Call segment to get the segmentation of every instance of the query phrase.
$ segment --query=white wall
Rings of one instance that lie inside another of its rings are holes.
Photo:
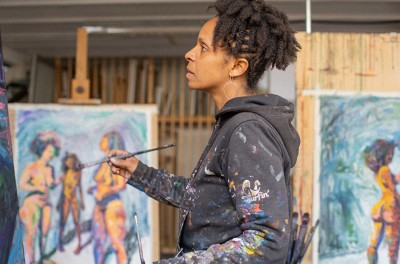
[[[30,71],[31,61],[31,56],[25,54],[17,51],[9,47],[5,46],[2,47],[3,51],[3,54],[4,62],[11,66],[7,68],[6,77],[5,75],[6,81],[6,83],[9,83],[13,81],[17,81],[26,78],[29,71]]]
[[[54,67],[43,61],[36,56],[33,60],[31,74],[29,92],[29,103],[52,103],[54,100],[54,88],[55,78]]]
[[[270,76],[271,76],[270,85],[271,83],[270,89],[270,93],[276,94],[281,96],[287,99],[292,102],[294,102],[296,96],[295,87],[295,68],[294,64],[292,64],[288,66],[288,67],[285,71],[277,70],[276,69],[272,70]]]
[[[264,91],[270,93],[279,95],[283,97],[292,102],[294,102],[296,97],[295,80],[295,64],[290,64],[285,71],[274,69],[271,71],[267,71],[260,79],[258,85],[261,91]]]

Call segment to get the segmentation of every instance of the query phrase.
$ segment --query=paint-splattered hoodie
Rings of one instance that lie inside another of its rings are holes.
[[[180,222],[178,250],[182,249],[182,253],[177,257],[159,261],[159,263],[285,263],[289,247],[291,219],[291,194],[289,182],[289,174],[297,159],[299,143],[299,136],[291,124],[294,114],[293,104],[276,95],[258,95],[230,99],[216,116],[216,123],[209,141],[190,178],[177,176],[164,170],[151,168],[141,162],[127,183],[142,190],[157,200],[179,208],[180,214]]]

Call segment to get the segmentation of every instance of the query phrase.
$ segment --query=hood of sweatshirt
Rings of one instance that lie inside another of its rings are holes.
[[[221,119],[222,122],[224,119],[241,112],[250,112],[255,113],[261,116],[273,126],[280,136],[289,155],[292,168],[295,164],[297,159],[300,142],[300,138],[296,130],[291,123],[294,117],[294,104],[277,95],[271,94],[266,95],[261,95],[238,97],[229,100],[216,115],[216,120]]]

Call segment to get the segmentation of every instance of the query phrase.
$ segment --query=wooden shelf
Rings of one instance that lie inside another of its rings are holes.
[[[185,124],[191,123],[189,122],[200,124],[198,123],[205,124],[215,123],[215,117],[213,116],[168,116],[162,115],[158,117],[159,121],[159,123],[163,122],[172,123],[178,123],[182,122]]]

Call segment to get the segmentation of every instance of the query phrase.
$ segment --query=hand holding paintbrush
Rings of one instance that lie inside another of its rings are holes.
[[[108,153],[108,157],[100,160],[95,161],[82,164],[79,165],[80,169],[82,169],[107,162],[110,166],[113,174],[117,174],[127,179],[129,179],[130,176],[136,168],[139,162],[134,156],[154,151],[159,150],[166,148],[173,147],[177,144],[170,144],[151,149],[144,150],[131,153],[123,150],[113,150]]]

